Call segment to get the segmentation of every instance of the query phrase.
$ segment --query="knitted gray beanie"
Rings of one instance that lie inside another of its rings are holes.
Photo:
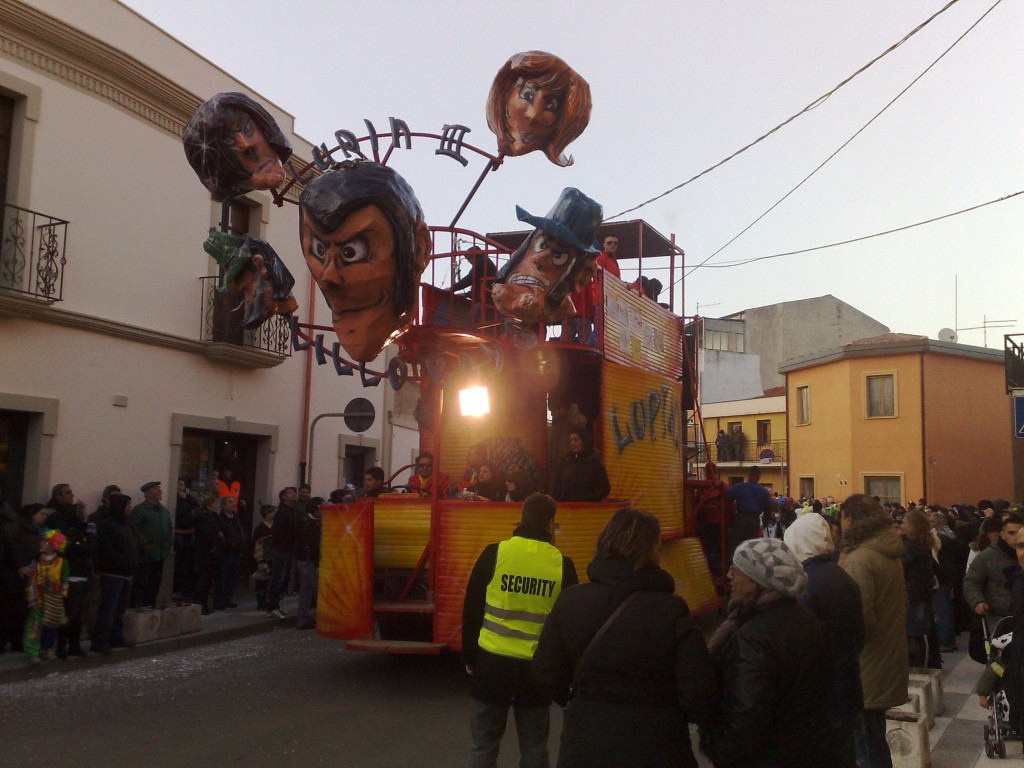
[[[734,552],[733,567],[761,586],[795,597],[803,593],[806,586],[807,577],[802,565],[785,543],[777,539],[761,538],[743,541]]]

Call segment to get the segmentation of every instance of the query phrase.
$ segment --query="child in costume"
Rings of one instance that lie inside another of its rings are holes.
[[[31,663],[36,664],[48,659],[56,644],[57,629],[68,622],[64,607],[64,599],[68,592],[69,567],[62,555],[67,538],[57,530],[46,530],[40,543],[40,553],[34,574],[30,580],[27,592],[28,616],[26,622],[23,648]]]

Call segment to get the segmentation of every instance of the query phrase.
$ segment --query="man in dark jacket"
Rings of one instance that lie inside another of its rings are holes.
[[[83,657],[87,653],[81,646],[80,638],[86,609],[85,603],[88,593],[88,581],[93,572],[93,557],[96,539],[96,528],[94,524],[88,523],[79,514],[70,485],[62,483],[54,486],[48,506],[54,510],[46,521],[46,528],[60,530],[67,539],[63,555],[69,567],[68,591],[64,599],[64,606],[67,623],[58,629],[57,648],[57,658],[65,659],[70,655]]]
[[[1002,530],[994,545],[987,548],[976,556],[968,569],[963,582],[964,596],[968,605],[977,616],[986,617],[990,630],[1011,611],[1011,594],[1006,584],[1005,570],[1016,565],[1015,546],[1018,534],[1024,521],[1019,515],[1011,514],[1003,522]]]
[[[759,467],[755,466],[750,468],[747,481],[733,486],[726,490],[725,498],[736,502],[736,514],[729,528],[728,537],[729,556],[741,542],[758,537],[762,518],[767,520],[772,512],[773,506],[769,492],[759,483],[761,471]]]
[[[246,539],[236,512],[237,501],[233,496],[220,497],[220,511],[218,519],[222,544],[221,559],[214,594],[214,610],[222,610],[238,607],[232,600],[239,579],[243,554],[246,548]]]
[[[293,568],[296,524],[296,515],[297,489],[293,487],[286,487],[279,492],[279,505],[275,514],[272,530],[272,546],[273,558],[270,583],[268,588],[267,603],[267,614],[283,619],[288,617],[280,607],[280,600]]]
[[[130,520],[130,500],[126,495],[114,493],[109,498],[108,512],[100,517],[97,523],[96,569],[100,579],[101,593],[101,602],[91,642],[91,650],[108,656],[114,647],[129,647],[135,643],[126,641],[123,632],[123,617],[129,601],[133,576],[138,566],[138,555],[135,532]]]
[[[968,545],[961,541],[949,526],[947,513],[941,510],[934,510],[930,516],[940,543],[938,555],[938,573],[939,589],[935,590],[932,600],[932,604],[940,647],[940,652],[956,652],[955,608],[962,600],[963,581],[969,549]]]
[[[193,577],[194,570],[193,549],[195,535],[193,514],[199,505],[198,500],[193,496],[189,487],[189,481],[185,478],[178,478],[174,519],[174,559],[173,596],[174,600],[180,600],[194,592]]]
[[[467,586],[463,612],[462,656],[471,679],[471,748],[468,768],[494,768],[507,721],[509,705],[515,709],[522,768],[549,768],[548,745],[550,699],[536,692],[531,677],[531,661],[544,623],[560,591],[579,582],[573,562],[552,545],[556,502],[548,495],[536,493],[527,498],[523,505],[520,523],[509,540],[487,546],[476,561]]]
[[[832,661],[831,688],[828,700],[828,741],[830,764],[834,768],[855,768],[854,726],[863,708],[863,696],[858,657],[864,643],[865,630],[859,588],[850,576],[840,568],[833,556],[834,547],[828,521],[816,512],[800,516],[785,532],[783,540],[803,566],[807,577],[807,589],[796,599],[821,620],[827,630]]]
[[[35,563],[39,555],[42,527],[47,515],[47,510],[42,504],[34,503],[22,506],[15,517],[8,516],[0,534],[5,537],[4,547],[5,552],[0,565],[5,569],[0,579],[0,609],[5,615],[4,621],[0,623],[6,627],[6,637],[0,638],[0,651],[4,646],[4,641],[9,641],[13,651],[21,652],[23,647],[24,629],[27,614],[26,589],[29,577],[34,573]]]
[[[131,518],[138,540],[139,565],[133,585],[131,598],[133,607],[156,606],[162,582],[164,562],[171,554],[173,546],[173,526],[169,510],[162,505],[162,489],[160,481],[151,481],[142,485],[140,489],[144,495],[143,501],[131,510]]]
[[[296,628],[300,630],[311,629],[316,626],[312,611],[316,603],[317,573],[320,557],[321,525],[320,520],[323,500],[320,496],[308,499],[304,511],[301,515],[297,526],[294,552],[299,579],[299,595]]]

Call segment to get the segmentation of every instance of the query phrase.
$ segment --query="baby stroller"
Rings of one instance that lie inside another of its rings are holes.
[[[1012,729],[1010,723],[1009,702],[1002,684],[1004,665],[1003,653],[1012,640],[1013,618],[1007,617],[1000,620],[989,633],[987,622],[983,617],[982,622],[985,633],[985,645],[988,656],[988,664],[979,685],[979,692],[989,691],[989,717],[984,729],[985,739],[985,751],[988,758],[1006,758],[1006,741],[1022,739],[1019,731]]]

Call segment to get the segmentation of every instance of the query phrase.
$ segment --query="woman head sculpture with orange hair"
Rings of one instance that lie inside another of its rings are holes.
[[[572,165],[573,159],[562,154],[564,149],[584,131],[588,124],[592,105],[589,84],[560,58],[542,51],[528,51],[513,55],[501,68],[493,81],[487,103],[487,120],[489,128],[497,136],[499,152],[509,156],[517,156],[542,149],[550,160],[560,166]]]

